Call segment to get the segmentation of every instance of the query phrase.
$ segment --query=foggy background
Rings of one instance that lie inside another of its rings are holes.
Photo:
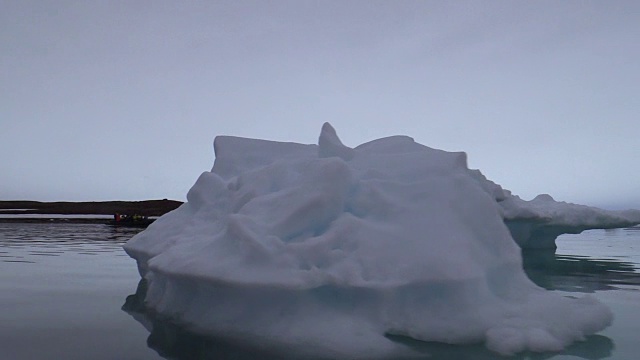
[[[640,208],[639,118],[640,108],[640,1],[94,1],[0,1],[0,200],[67,201],[169,199],[183,200],[200,173],[211,169],[214,160],[212,142],[217,134],[315,144],[323,122],[330,121],[345,144],[352,147],[379,137],[402,134],[432,148],[467,152],[470,168],[478,168],[489,178],[527,200],[542,192],[560,200],[611,208]]]

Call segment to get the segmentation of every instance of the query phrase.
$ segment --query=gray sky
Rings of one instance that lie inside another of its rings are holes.
[[[469,153],[469,165],[527,200],[539,193],[549,193],[557,199],[611,208],[640,207],[640,118],[640,1],[160,1],[0,1],[0,153],[0,199],[67,200],[92,200],[168,198],[182,200],[200,173],[211,168],[214,161],[212,143],[216,134],[316,144],[323,121],[331,122],[346,145],[353,146],[376,138],[403,133],[430,147]]]

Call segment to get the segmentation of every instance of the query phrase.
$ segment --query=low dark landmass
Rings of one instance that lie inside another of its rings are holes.
[[[144,216],[160,216],[179,207],[183,203],[179,201],[163,199],[164,200],[126,201],[79,202],[49,202],[27,201],[0,201],[0,215],[5,214],[29,215],[36,214],[77,215],[112,215],[116,213],[125,214],[136,214]]]

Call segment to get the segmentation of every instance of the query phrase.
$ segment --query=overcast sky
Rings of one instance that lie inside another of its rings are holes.
[[[543,192],[561,200],[611,208],[640,207],[640,1],[102,1],[0,1],[0,199],[61,200],[135,200],[163,198],[182,200],[201,172],[211,169],[214,158],[212,145],[215,135],[227,135],[315,144],[323,122],[330,121],[345,144],[352,147],[376,138],[399,134],[408,135],[426,146],[468,153],[469,165],[527,200]]]

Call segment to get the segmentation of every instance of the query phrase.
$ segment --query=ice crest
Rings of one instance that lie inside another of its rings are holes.
[[[346,161],[351,160],[355,154],[354,155],[354,150],[342,144],[334,128],[327,121],[322,127],[321,133],[319,137],[319,148],[318,153],[320,158],[336,156],[341,158]]]

